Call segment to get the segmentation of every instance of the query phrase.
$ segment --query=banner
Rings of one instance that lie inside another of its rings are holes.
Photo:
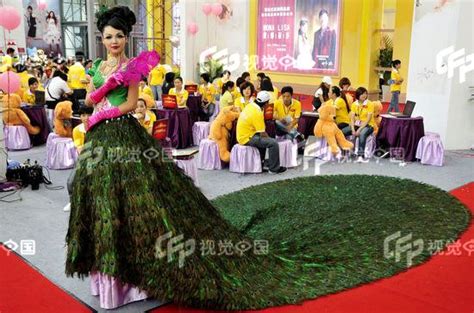
[[[340,0],[260,0],[258,6],[257,51],[258,60],[257,69],[264,71],[289,72],[306,74],[339,75],[340,30],[341,18]]]
[[[62,40],[61,21],[59,1],[57,0],[44,0],[40,1],[32,0],[23,0],[26,40],[28,54],[34,54],[34,50],[41,49],[47,54],[53,53],[55,55],[62,54]]]

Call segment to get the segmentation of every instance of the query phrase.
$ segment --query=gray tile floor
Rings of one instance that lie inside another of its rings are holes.
[[[67,229],[69,215],[62,210],[68,199],[66,189],[58,190],[48,190],[42,184],[39,191],[33,191],[29,188],[16,195],[9,197],[8,201],[20,196],[22,201],[10,203],[0,202],[0,241],[4,242],[10,239],[16,242],[26,239],[34,239],[36,243],[36,255],[24,257],[37,267],[52,281],[100,312],[107,312],[99,308],[98,298],[90,295],[89,280],[82,280],[75,278],[67,278],[64,273],[65,253],[65,244],[64,240]],[[340,164],[313,160],[299,166],[280,175],[274,175],[264,174],[243,176],[231,173],[226,170],[218,171],[199,171],[199,180],[200,188],[207,197],[212,198],[248,187],[278,180],[289,179],[303,176],[345,174],[375,174],[407,178],[433,185],[448,191],[474,180],[474,151],[448,151],[445,156],[445,167],[424,166],[418,163],[410,163],[402,167],[385,159],[378,162],[372,161],[367,164],[344,163]],[[38,160],[41,164],[45,164],[46,151],[44,146],[34,148],[28,151],[10,153],[8,158],[22,161],[28,158],[32,160]],[[129,312],[138,313],[157,306],[161,303],[153,299],[131,304],[113,311],[122,313]],[[54,186],[65,186],[70,170],[56,171],[51,170],[50,175]]]

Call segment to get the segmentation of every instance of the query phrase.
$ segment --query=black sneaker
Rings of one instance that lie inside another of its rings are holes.
[[[280,165],[280,168],[276,171],[277,172],[269,171],[270,174],[279,174],[284,172],[288,169],[285,167],[281,167]]]

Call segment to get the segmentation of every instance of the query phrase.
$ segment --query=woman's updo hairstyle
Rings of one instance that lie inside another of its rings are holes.
[[[119,6],[108,9],[104,7],[97,13],[97,28],[102,34],[106,26],[110,26],[116,29],[123,31],[126,36],[128,36],[132,30],[133,27],[136,23],[136,17],[134,13],[127,7],[123,6]]]

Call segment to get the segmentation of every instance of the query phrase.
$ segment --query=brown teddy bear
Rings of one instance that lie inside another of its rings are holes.
[[[219,148],[219,154],[222,161],[227,163],[230,161],[229,140],[229,133],[232,128],[234,120],[237,120],[240,114],[239,109],[233,106],[229,106],[222,109],[216,118],[212,123],[210,128],[210,132],[209,139],[214,140],[217,144]]]
[[[380,115],[381,111],[382,111],[383,107],[382,103],[379,101],[375,101],[373,102],[374,106],[374,117],[375,125],[373,134],[377,136],[382,118]]]
[[[57,104],[54,113],[55,113],[54,124],[55,132],[58,136],[65,137],[72,137],[72,124],[71,120],[72,116],[72,101],[64,101]]]
[[[34,135],[38,134],[42,130],[38,127],[32,126],[30,120],[26,114],[21,110],[21,97],[16,94],[11,94],[3,96],[3,121],[5,125],[11,125],[24,126],[27,130],[29,134]]]
[[[331,151],[335,156],[340,152],[339,147],[345,150],[349,150],[354,147],[353,143],[347,140],[341,130],[337,126],[335,122],[336,111],[333,106],[325,105],[327,106],[321,106],[318,111],[319,113],[319,118],[314,128],[314,132],[315,136],[320,138],[325,137],[326,140],[331,149]]]

